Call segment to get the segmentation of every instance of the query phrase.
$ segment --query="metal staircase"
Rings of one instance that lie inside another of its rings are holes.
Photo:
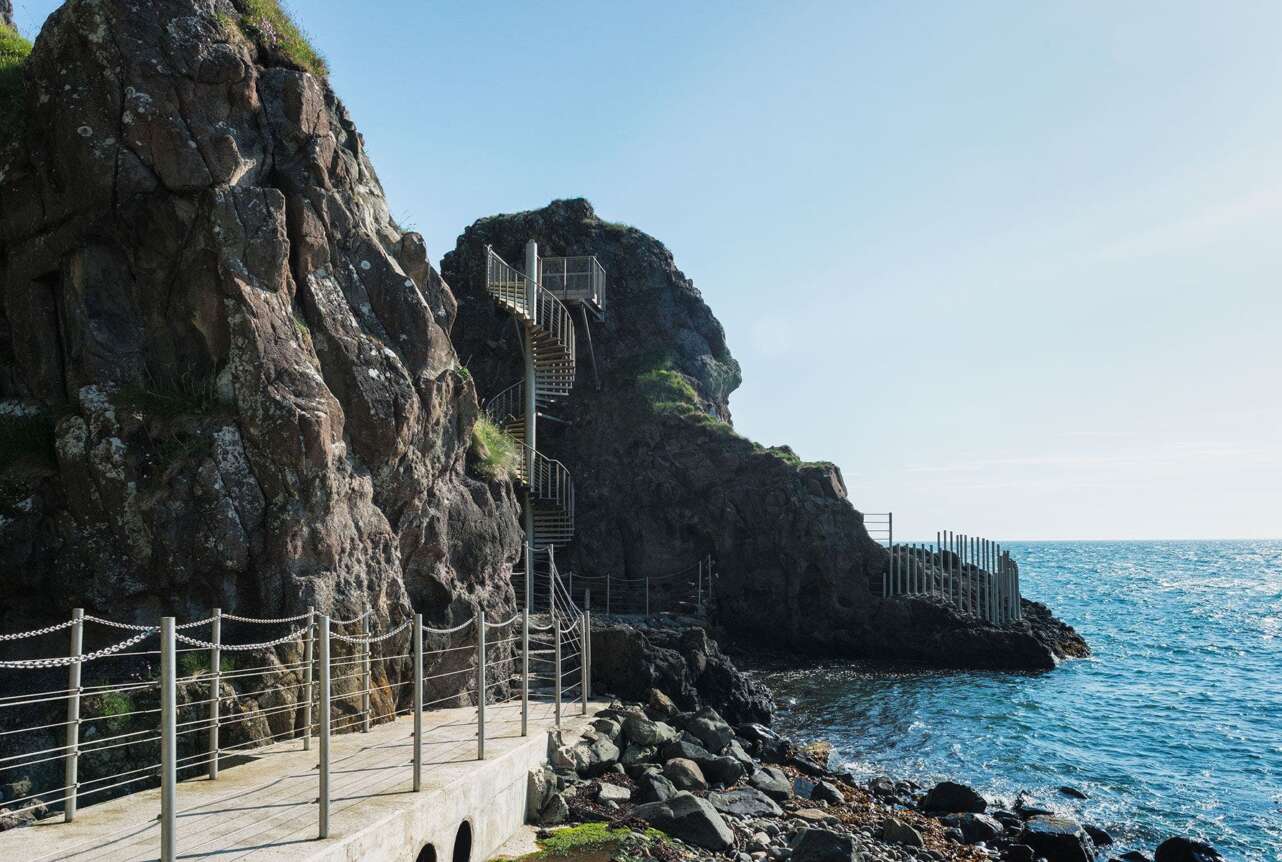
[[[569,396],[576,376],[576,330],[570,310],[559,297],[502,259],[490,246],[486,246],[486,289],[499,305],[513,315],[521,327],[530,374],[488,399],[485,409],[489,418],[517,442],[524,454],[515,478],[528,492],[527,528],[533,534],[527,538],[533,548],[542,549],[568,544],[574,535],[574,490],[571,475],[562,463],[537,451],[537,439],[531,441],[537,412]],[[570,303],[591,304],[595,314],[603,314],[604,292],[604,271],[594,258],[537,258],[537,251],[526,253],[534,258],[536,269],[559,272],[558,287]],[[530,400],[526,383],[532,377],[534,416],[529,415]],[[586,272],[584,286],[580,289],[576,273]],[[581,260],[591,261],[590,266],[576,263]]]

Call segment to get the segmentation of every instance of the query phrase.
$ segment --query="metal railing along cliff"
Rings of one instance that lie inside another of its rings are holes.
[[[567,595],[558,596],[548,624],[533,623],[525,610],[491,623],[478,608],[473,618],[449,629],[425,626],[420,613],[381,620],[370,609],[350,620],[336,619],[315,611],[269,620],[214,611],[208,618],[184,623],[166,616],[156,625],[137,625],[73,611],[70,619],[32,631],[0,634],[0,643],[32,642],[32,651],[53,652],[50,636],[68,638],[66,654],[0,661],[6,676],[0,697],[0,777],[0,784],[30,778],[33,791],[4,802],[3,819],[38,816],[59,805],[66,822],[73,821],[81,804],[160,785],[160,859],[169,862],[177,857],[178,833],[176,811],[180,779],[203,775],[215,781],[231,755],[287,739],[300,739],[303,750],[318,749],[317,836],[329,834],[330,736],[338,731],[369,731],[371,724],[413,714],[413,792],[422,790],[424,710],[474,704],[478,760],[485,758],[486,706],[521,702],[521,735],[528,735],[530,702],[538,697],[538,680],[549,680],[557,726],[567,697],[586,715],[590,681],[590,613],[579,610]],[[238,644],[224,637],[224,623],[237,628],[287,627],[285,634]],[[84,650],[86,625],[121,631],[119,641],[88,652]],[[61,762],[62,784],[36,790],[43,777],[33,767]],[[49,672],[66,669],[65,683],[49,683]],[[267,736],[249,733],[248,725],[266,723]]]

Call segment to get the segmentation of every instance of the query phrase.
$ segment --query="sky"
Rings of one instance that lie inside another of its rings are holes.
[[[895,513],[897,537],[926,539],[942,528],[995,539],[1282,538],[1282,51],[1282,4],[1274,2],[864,2],[540,3],[296,0],[291,7],[331,65],[331,83],[354,115],[399,222],[424,233],[436,262],[467,224],[487,214],[537,208],[558,197],[585,196],[603,218],[634,225],[665,242],[722,322],[745,379],[730,403],[741,434],[840,465],[857,509]],[[56,4],[48,0],[15,0],[19,26],[30,36]]]

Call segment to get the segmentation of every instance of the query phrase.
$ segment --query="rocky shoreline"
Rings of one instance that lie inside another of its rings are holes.
[[[1036,862],[1089,862],[1106,859],[1122,862],[1217,862],[1221,857],[1213,848],[1187,838],[1173,837],[1152,851],[1119,848],[1105,830],[1057,812],[1042,801],[1023,795],[1013,800],[989,799],[968,786],[946,781],[927,788],[907,779],[883,776],[864,782],[831,766],[831,746],[821,741],[802,744],[772,731],[768,690],[734,667],[701,627],[653,622],[637,625],[615,621],[594,634],[594,646],[609,642],[620,652],[605,662],[594,658],[594,689],[623,695],[599,713],[580,739],[551,741],[548,766],[530,773],[526,815],[548,840],[566,824],[602,824],[608,855],[594,845],[592,859],[721,859],[736,862],[817,862],[871,860],[882,862]],[[1064,796],[1085,796],[1066,786]],[[636,691],[645,683],[652,683],[641,698]]]

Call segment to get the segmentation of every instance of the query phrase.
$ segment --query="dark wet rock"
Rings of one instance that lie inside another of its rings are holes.
[[[793,796],[791,780],[783,771],[775,767],[765,766],[754,772],[750,779],[751,785],[765,793],[777,801],[782,801]]]
[[[965,785],[953,782],[945,781],[937,784],[929,790],[920,803],[921,810],[929,812],[954,813],[984,813],[988,807],[985,799],[973,789]]]
[[[609,718],[599,717],[594,719],[591,726],[598,733],[604,737],[612,741],[617,742],[621,730],[621,726],[619,722]]]
[[[989,809],[987,813],[1001,824],[1009,831],[1016,833],[1022,830],[1024,819],[1014,812],[1006,809]]]
[[[644,763],[653,762],[658,755],[658,749],[653,746],[642,746],[634,744],[629,744],[624,750],[620,758],[620,762],[626,767]]]
[[[682,740],[678,740],[663,746],[660,750],[660,756],[665,761],[680,758],[691,760],[697,763],[707,762],[714,758],[713,754],[699,744]]]
[[[647,699],[647,709],[651,715],[657,718],[666,720],[677,714],[679,709],[672,699],[657,688],[649,691]]]
[[[1011,844],[1004,849],[1003,858],[1007,862],[1034,862],[1036,855],[1032,847],[1024,844]]]
[[[721,816],[710,803],[687,792],[681,792],[664,801],[644,804],[633,809],[632,816],[644,821],[678,839],[709,850],[718,851],[729,849],[734,843],[734,834]]]
[[[826,781],[819,781],[810,792],[809,798],[815,801],[838,805],[844,804],[846,800],[845,794],[833,783]]]
[[[917,848],[924,847],[924,841],[920,833],[914,827],[894,817],[885,819],[882,825],[880,834],[883,840],[896,844]]]
[[[599,775],[606,771],[618,761],[620,754],[619,748],[609,740],[604,737],[600,737],[595,740],[582,742],[574,746],[578,770],[592,776]]]
[[[1037,854],[1051,862],[1092,862],[1096,854],[1095,848],[1089,836],[1079,822],[1070,817],[1058,815],[1040,815],[1029,818],[1018,838],[1019,842],[1032,847]]]
[[[1006,832],[1002,823],[990,816],[984,814],[968,813],[960,814],[950,814],[942,818],[941,822],[947,826],[957,828],[962,832],[964,843],[973,844],[982,842],[990,843]]]
[[[1089,798],[1086,793],[1072,786],[1065,785],[1058,787],[1058,792],[1067,797],[1079,800],[1086,800]]]
[[[677,789],[686,791],[693,790],[702,791],[708,789],[707,781],[702,771],[696,762],[683,758],[674,758],[665,763],[663,773]]]
[[[794,747],[791,742],[769,728],[757,723],[740,724],[736,729],[737,734],[748,743],[749,749],[767,763],[783,763],[794,755]]]
[[[728,786],[735,784],[743,778],[746,771],[742,763],[733,757],[725,756],[718,756],[699,764],[701,769],[708,781],[715,785]]]
[[[676,795],[678,791],[671,781],[658,771],[647,771],[633,778],[637,786],[633,798],[635,802],[642,803],[665,801]]]
[[[1022,818],[1026,819],[1037,816],[1048,816],[1056,813],[1049,805],[1042,801],[1021,793],[1015,802],[1014,809]]]
[[[1083,827],[1092,840],[1096,848],[1100,848],[1113,845],[1114,841],[1111,835],[1103,828],[1087,823]]]
[[[740,817],[777,817],[782,815],[782,809],[767,795],[761,791],[751,787],[745,787],[727,791],[715,791],[708,794],[708,801],[720,812]]]
[[[1123,862],[1154,862],[1153,857],[1148,854],[1138,850],[1131,850],[1123,853],[1118,857]]]
[[[541,808],[539,815],[538,822],[543,825],[552,825],[564,822],[569,813],[568,803],[562,793],[552,793]]]
[[[592,477],[591,484],[576,485],[576,537],[565,567],[637,577],[679,571],[710,552],[718,561],[719,577],[711,602],[713,615],[735,640],[811,653],[902,659],[961,666],[1051,669],[1057,657],[1087,652],[1079,636],[1029,603],[1022,623],[996,628],[928,599],[882,599],[880,586],[889,555],[868,533],[835,465],[803,462],[787,447],[765,448],[736,434],[730,422],[729,396],[740,383],[740,368],[730,353],[722,327],[663,244],[637,229],[602,221],[584,199],[556,201],[539,210],[482,218],[467,228],[441,264],[446,278],[463,299],[455,340],[485,395],[496,393],[521,377],[520,353],[511,321],[484,293],[484,247],[490,243],[505,259],[519,261],[525,242],[533,237],[548,254],[595,254],[609,273],[609,315],[592,333],[601,386],[578,386],[557,414],[568,422],[549,431],[549,445],[575,476]],[[673,609],[689,594],[683,583],[678,589],[651,591],[652,609]]]
[[[809,828],[802,830],[793,841],[791,858],[792,862],[862,862],[864,856],[856,850],[854,840],[851,836],[823,829]]]
[[[1208,844],[1194,839],[1182,836],[1176,836],[1165,840],[1157,848],[1154,854],[1154,862],[1222,862],[1223,857],[1215,848]]]
[[[705,706],[713,707],[718,714],[737,722],[770,722],[772,707],[768,690],[739,671],[702,629],[697,627],[638,626],[607,620],[594,620],[592,635],[594,688],[636,701],[648,700],[651,690],[658,690],[683,709],[693,711]]]

